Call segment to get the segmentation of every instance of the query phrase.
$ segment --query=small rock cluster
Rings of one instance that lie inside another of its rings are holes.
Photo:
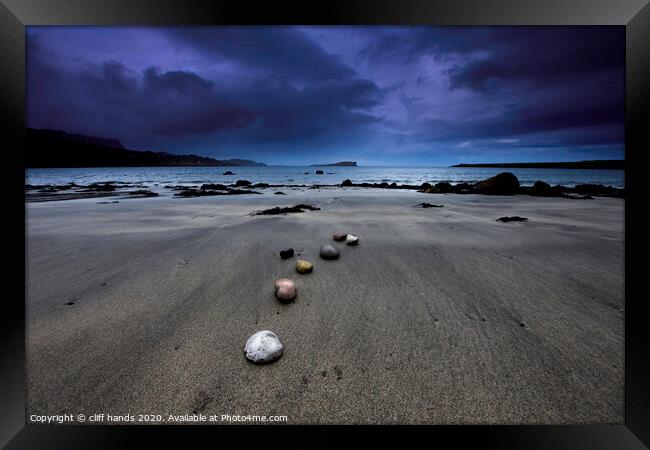
[[[271,363],[277,360],[282,356],[284,348],[278,336],[273,332],[269,330],[262,330],[252,335],[247,341],[244,350],[245,355],[247,359],[254,363],[259,364]],[[275,297],[281,302],[285,304],[293,302],[297,297],[298,292],[294,281],[288,278],[279,278],[274,283],[274,287]],[[326,244],[321,246],[319,251],[320,257],[326,260],[335,260],[340,257],[340,253],[338,249],[331,244]],[[335,241],[340,242],[345,241],[348,246],[357,246],[359,243],[359,237],[354,234],[335,234],[332,236]],[[296,272],[300,274],[307,274],[312,272],[314,268],[312,263],[303,259],[298,259],[295,264]],[[295,253],[294,248],[287,248],[280,251],[280,255],[281,259],[288,259],[293,257]]]

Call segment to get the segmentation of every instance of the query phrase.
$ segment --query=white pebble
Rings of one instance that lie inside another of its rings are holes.
[[[283,346],[276,334],[268,330],[264,330],[256,333],[247,340],[244,351],[247,359],[255,363],[266,363],[275,361],[281,357],[283,353]]]
[[[359,237],[356,236],[351,234],[348,234],[346,238],[346,241],[347,245],[358,245],[359,243]]]

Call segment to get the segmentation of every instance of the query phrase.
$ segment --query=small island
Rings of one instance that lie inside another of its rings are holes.
[[[318,164],[312,165],[309,167],[319,167],[336,166],[357,167],[357,165],[356,161],[343,161],[339,162],[326,164]]]
[[[514,163],[489,163],[467,164],[460,164],[452,165],[451,167],[499,168],[546,168],[569,169],[593,169],[616,170],[625,170],[625,160],[583,160],[585,161],[561,162],[536,162]]]

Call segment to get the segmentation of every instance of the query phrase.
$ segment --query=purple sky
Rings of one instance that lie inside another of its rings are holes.
[[[250,158],[270,164],[297,165],[353,159],[364,165],[448,165],[463,162],[564,161],[570,160],[624,158],[625,33],[623,27],[179,27],[32,27],[27,28],[27,126],[120,139],[126,148],[201,154],[218,158]]]

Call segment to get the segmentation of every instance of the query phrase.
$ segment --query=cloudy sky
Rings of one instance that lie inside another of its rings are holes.
[[[355,159],[362,165],[446,165],[464,162],[557,161],[624,157],[624,27],[144,27],[32,27],[27,29],[27,126],[120,139],[126,148],[199,154],[219,158],[250,158],[270,164],[296,165]]]

